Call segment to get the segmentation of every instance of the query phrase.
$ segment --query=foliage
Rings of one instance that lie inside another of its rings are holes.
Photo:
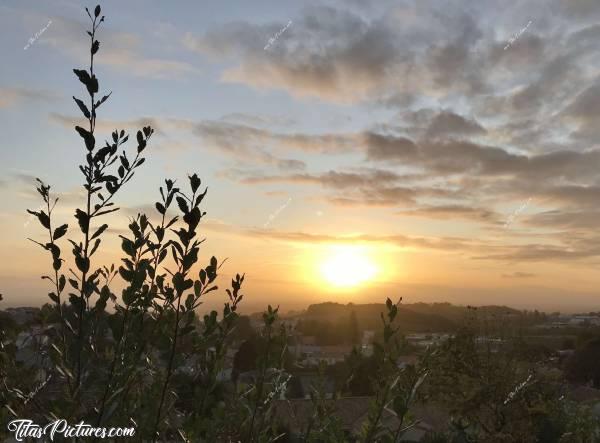
[[[360,441],[366,443],[374,441],[383,442],[395,442],[400,441],[403,435],[415,422],[407,425],[406,421],[409,417],[409,407],[414,400],[419,388],[428,375],[428,362],[430,355],[426,353],[418,367],[409,366],[399,369],[396,362],[402,348],[402,344],[397,337],[398,327],[393,327],[398,311],[398,306],[401,301],[395,304],[388,298],[386,302],[387,315],[381,314],[381,318],[383,325],[383,343],[375,346],[375,362],[377,369],[374,373],[372,384],[374,392],[374,398],[360,436]],[[391,428],[383,425],[383,415],[388,408],[393,411],[399,421]]]
[[[600,388],[600,337],[589,341],[582,345],[568,360],[566,366],[566,374],[569,380],[574,382],[586,384],[589,383],[596,388]]]
[[[572,404],[565,398],[563,381],[550,370],[549,361],[543,354],[532,352],[532,348],[518,338],[502,338],[490,333],[494,328],[476,321],[465,327],[440,347],[431,362],[430,375],[422,391],[422,401],[437,404],[446,409],[450,418],[449,434],[454,441],[526,442],[545,441],[563,441],[575,417],[570,410]],[[574,441],[593,441],[593,425],[583,439]],[[581,410],[580,420],[585,416]],[[581,427],[578,432],[585,433]]]
[[[431,437],[430,441],[531,441],[592,442],[598,427],[584,409],[562,400],[560,384],[543,372],[546,349],[527,347],[518,339],[495,348],[490,340],[481,345],[479,332],[466,327],[439,348],[422,351],[417,364],[398,368],[398,357],[407,350],[399,328],[454,330],[462,311],[445,306],[446,316],[436,316],[420,305],[413,312],[388,299],[385,305],[370,305],[362,312],[355,306],[344,307],[338,321],[325,330],[321,319],[340,307],[334,303],[314,308],[308,313],[319,314],[300,323],[299,330],[317,332],[323,343],[359,343],[361,329],[381,328],[381,340],[375,343],[372,357],[355,350],[345,363],[330,369],[320,368],[319,382],[306,393],[292,373],[288,331],[278,320],[280,307],[268,306],[262,317],[262,329],[255,333],[248,317],[239,317],[244,275],[233,276],[221,310],[199,310],[209,294],[218,290],[219,273],[224,262],[212,257],[202,263],[199,229],[206,212],[200,209],[207,192],[197,174],[190,174],[183,186],[166,178],[152,214],[141,213],[129,220],[127,232],[119,236],[123,258],[118,266],[97,263],[96,257],[109,230],[105,215],[117,212],[116,198],[142,165],[154,130],[149,126],[136,131],[134,150],[124,148],[130,136],[123,130],[114,130],[104,145],[97,143],[96,118],[112,93],[101,95],[93,63],[101,45],[95,37],[105,19],[99,6],[89,13],[90,67],[73,71],[88,93],[86,99],[73,98],[88,124],[74,127],[83,144],[83,161],[79,168],[85,199],[83,206],[75,210],[75,223],[57,223],[54,211],[59,200],[52,194],[50,186],[38,178],[37,190],[44,204],[42,209],[28,211],[40,221],[46,240],[32,239],[50,258],[50,273],[41,277],[50,283],[49,304],[40,309],[39,324],[24,336],[35,345],[21,347],[41,362],[36,367],[17,357],[18,326],[0,317],[0,421],[26,417],[42,423],[64,417],[69,423],[85,422],[97,426],[135,426],[141,441],[275,442],[292,440],[291,431],[276,421],[277,402],[287,394],[310,395],[310,415],[300,437],[309,442],[398,442],[419,421],[410,409],[418,402],[430,401],[444,406],[452,416],[447,431]],[[335,400],[326,395],[325,377],[335,375],[338,393],[372,397],[359,436],[350,436],[335,412]],[[237,341],[242,343],[234,357],[233,380],[224,369],[228,352]],[[576,356],[588,361],[597,344],[589,344]],[[530,323],[538,322],[541,315],[533,312]],[[66,244],[72,253],[64,254]],[[500,312],[495,306],[487,311]]]

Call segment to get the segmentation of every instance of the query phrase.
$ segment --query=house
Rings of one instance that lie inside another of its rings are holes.
[[[335,391],[335,383],[330,377],[326,377],[322,378],[317,374],[302,374],[297,376],[300,381],[302,387],[302,391],[305,399],[310,399],[310,394],[313,390],[318,389],[322,390],[326,398],[330,399],[334,397]]]
[[[48,372],[52,366],[48,354],[49,340],[46,329],[36,326],[27,331],[24,331],[18,334],[15,340],[16,351],[15,360],[27,368],[33,368],[37,370],[36,375],[36,380],[41,382],[47,378]]]
[[[375,331],[373,330],[364,330],[362,335],[361,344],[364,345],[368,345],[372,344],[375,338]]]
[[[325,346],[307,345],[299,344],[301,345],[290,346],[290,351],[295,357],[298,363],[303,366],[317,366],[321,363],[332,365],[344,361],[347,356],[352,352],[353,347],[349,345]]]
[[[316,337],[314,336],[310,336],[302,335],[298,337],[298,340],[301,345],[310,346],[315,346],[316,344]]]
[[[574,326],[600,326],[600,316],[584,315],[573,315],[569,320],[569,325]]]
[[[409,343],[416,346],[425,348],[433,345],[438,344],[448,339],[450,336],[449,334],[435,333],[415,333],[406,335],[405,338]]]

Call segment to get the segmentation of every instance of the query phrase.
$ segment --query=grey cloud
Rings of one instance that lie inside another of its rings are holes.
[[[593,0],[560,0],[560,4],[564,12],[569,15],[573,16],[577,18],[582,18],[591,19],[600,16],[600,5],[597,1]]]
[[[462,116],[450,111],[442,111],[432,120],[427,130],[427,136],[434,137],[444,136],[458,134],[475,135],[480,134],[484,134],[486,131],[479,123],[474,120],[467,119]]]
[[[397,160],[413,157],[417,154],[418,149],[414,142],[408,138],[389,135],[387,136],[371,132],[366,132],[364,135],[364,141],[367,146],[367,157],[372,160],[384,161],[392,159]]]
[[[282,28],[281,23],[267,26],[242,23],[227,24],[198,37],[188,34],[183,42],[187,48],[206,54],[217,55],[238,55],[241,59],[241,64],[226,71],[223,76],[224,80],[245,83],[261,88],[283,88],[296,95],[307,95],[327,97],[337,101],[349,102],[364,98],[370,93],[378,89],[383,79],[401,65],[396,36],[384,20],[369,20],[348,11],[323,6],[306,9],[300,19],[294,19],[292,24],[277,40],[268,51],[262,50],[270,35]]]
[[[527,225],[537,227],[565,229],[584,229],[595,230],[600,224],[600,211],[591,209],[586,211],[584,210],[571,211],[567,210],[558,210],[546,211],[530,216],[524,221]]]
[[[248,177],[242,180],[242,183],[251,184],[278,183],[284,182],[293,183],[307,183],[318,184],[333,188],[344,188],[369,185],[375,183],[392,183],[400,180],[403,177],[391,171],[379,170],[375,170],[368,173],[355,173],[331,171],[321,174],[300,174],[272,176],[260,176]]]
[[[430,219],[452,220],[459,219],[465,219],[471,221],[492,223],[496,224],[500,222],[500,217],[496,212],[483,208],[460,205],[439,205],[437,206],[422,206],[412,210],[398,211],[396,215],[407,216],[422,217]]]

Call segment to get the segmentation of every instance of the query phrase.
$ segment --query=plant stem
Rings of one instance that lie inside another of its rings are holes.
[[[266,375],[266,370],[267,368],[270,349],[271,339],[271,327],[269,324],[267,331],[267,342],[265,354],[265,359],[261,370],[261,374],[258,385],[256,401],[253,409],[253,413],[250,425],[249,432],[247,440],[250,443],[252,442],[254,424],[261,397],[264,384],[264,379]]]
[[[123,318],[121,325],[121,336],[118,343],[111,363],[111,367],[108,379],[106,383],[105,389],[99,413],[96,427],[100,426],[103,416],[106,402],[114,374],[115,369],[117,360],[120,354],[121,346],[125,332],[125,327],[129,310],[130,305],[127,305]]]
[[[76,379],[76,389],[79,389],[81,378],[81,357],[83,345],[84,327],[84,318],[87,301],[86,293],[87,289],[87,270],[82,271],[80,298],[79,326],[78,331],[78,347]],[[87,180],[87,201],[86,206],[87,228],[85,234],[85,238],[83,254],[83,259],[88,262],[89,236],[89,232],[91,221],[91,201],[93,177],[93,162],[89,154],[88,164],[89,168]],[[95,110],[94,93],[90,93],[91,101],[91,111],[89,121],[90,133],[93,135],[95,127]],[[93,46],[96,28],[96,20],[95,18],[92,25],[91,43]],[[90,50],[90,77],[93,77],[93,64],[94,54]]]
[[[156,442],[158,437],[158,430],[162,409],[164,403],[166,391],[169,383],[173,368],[173,364],[177,341],[179,326],[179,311],[181,298],[181,294],[178,298],[176,314],[175,321],[175,325],[172,345],[170,353],[167,374],[163,385],[161,394],[161,398],[158,409],[157,414],[153,435],[153,442]]]

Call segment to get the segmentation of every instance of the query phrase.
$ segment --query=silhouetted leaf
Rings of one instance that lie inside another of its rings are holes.
[[[166,257],[168,253],[168,251],[166,248],[162,250],[159,256],[158,264],[159,263],[161,263]]]
[[[91,80],[90,76],[86,70],[82,70],[74,69],[73,71],[84,85],[88,86]]]
[[[185,223],[187,223],[192,230],[196,228],[198,225],[200,221],[201,217],[201,213],[199,209],[200,208],[194,207],[191,211],[184,215],[183,219]]]
[[[62,291],[64,288],[66,283],[66,279],[64,275],[61,275],[59,279],[59,292],[63,292]]]
[[[75,216],[77,219],[82,232],[85,234],[88,232],[89,228],[89,218],[87,214],[80,209],[76,209],[76,213]]]
[[[44,228],[49,229],[50,227],[50,219],[48,215],[43,211],[41,211],[38,213],[31,211],[28,210],[29,214],[36,215],[38,219]]]
[[[116,207],[111,209],[102,211],[94,215],[99,216],[100,216],[108,214],[114,212],[118,211],[121,208]]]
[[[100,5],[97,5],[95,8],[94,13],[95,17],[98,17],[99,16],[101,12],[101,8]]]
[[[112,92],[107,95],[103,96],[100,100],[96,102],[95,107],[96,108],[97,108],[101,105],[111,96]],[[113,138],[116,143],[117,139],[114,135],[113,137]],[[114,134],[116,135],[116,130]]]
[[[189,209],[186,201],[183,197],[179,196],[176,199],[176,200],[181,211],[185,214],[189,213]]]
[[[53,236],[53,240],[56,240],[60,238],[66,234],[68,228],[68,224],[64,224],[59,227],[55,229]]]
[[[58,259],[60,256],[60,248],[56,245],[52,243],[47,243],[45,246],[45,248],[51,252],[53,259]]]
[[[108,227],[108,225],[106,224],[101,225],[92,236],[91,239],[93,239],[100,236]]]
[[[83,305],[84,307],[84,302],[82,301],[80,296],[71,293],[70,295],[69,293],[69,300],[75,309],[76,310],[80,310]]]
[[[125,237],[121,236],[122,240],[122,250],[130,256],[135,258],[136,253],[134,243],[130,240]]]
[[[91,250],[91,252],[89,254],[90,257],[94,254],[100,244],[101,240],[101,239],[97,238],[95,243]]]
[[[196,197],[196,202],[195,200],[194,206],[198,206],[204,198],[206,196],[208,188],[206,188],[204,192],[200,194]]]
[[[124,168],[128,170],[130,166],[129,162],[125,154],[123,154],[123,155],[119,157],[121,162],[124,167]]]
[[[83,102],[83,101],[73,96],[73,98],[82,112],[85,117],[89,119],[90,117],[90,113],[87,107]]]
[[[92,133],[79,126],[76,126],[75,129],[84,140],[86,147],[88,151],[92,151],[94,149],[95,143],[95,139]]]
[[[123,267],[120,267],[119,269],[119,273],[124,280],[128,282],[130,282],[133,280],[134,276],[134,272],[128,270]]]
[[[94,94],[98,92],[99,86],[98,81],[95,75],[93,75],[90,80],[89,84],[87,85],[87,89],[90,94],[90,95]]]
[[[91,48],[91,53],[92,55],[97,53],[99,49],[100,44],[98,40],[95,40],[92,45]]]
[[[192,174],[194,175],[189,176],[190,185],[193,193],[195,193],[201,184],[201,181],[197,174]]]
[[[193,286],[193,281],[190,279],[184,279],[184,275],[178,272],[173,276],[172,281],[174,287],[176,291],[180,294],[182,293]]]
[[[87,273],[89,270],[90,263],[89,258],[80,256],[76,256],[75,258],[75,262],[78,269],[83,273]]]

